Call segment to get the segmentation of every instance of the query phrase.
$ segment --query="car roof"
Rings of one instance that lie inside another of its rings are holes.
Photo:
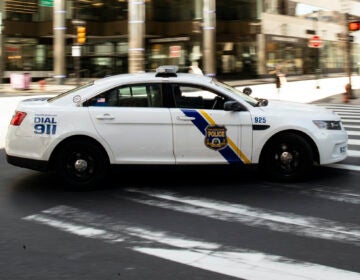
[[[163,73],[159,75],[158,72],[144,72],[140,73],[127,73],[110,76],[94,80],[88,84],[93,89],[89,91],[87,85],[82,86],[59,95],[51,99],[52,102],[56,102],[58,104],[65,104],[69,102],[73,102],[73,97],[80,94],[84,99],[90,98],[94,95],[112,88],[124,85],[138,84],[145,83],[157,83],[155,82],[164,83],[168,82],[194,84],[198,85],[209,86],[213,79],[214,78],[198,74],[188,73]]]
[[[147,82],[163,82],[164,80],[169,81],[177,82],[178,81],[192,83],[197,83],[208,84],[213,78],[197,74],[185,73],[177,73],[173,76],[174,75],[162,75],[158,76],[156,72],[143,72],[145,73],[121,74],[98,79],[94,81],[94,85],[101,86],[105,84],[125,84]]]

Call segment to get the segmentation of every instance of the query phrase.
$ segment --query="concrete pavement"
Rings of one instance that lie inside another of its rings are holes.
[[[338,103],[343,103],[343,94],[345,91],[345,86],[349,81],[349,77],[333,77],[317,79],[300,79],[303,77],[289,77],[286,82],[282,84],[280,88],[276,88],[274,80],[270,78],[266,79],[240,80],[232,80],[225,82],[240,89],[242,89],[248,86],[252,88],[252,96],[270,99],[275,99],[299,102],[304,103],[325,102]],[[27,89],[15,89],[9,84],[0,84],[0,97],[32,96],[35,95],[54,95],[71,89],[75,87],[75,83],[67,83],[63,85],[58,85],[51,83],[43,85],[37,82],[33,82]],[[348,100],[348,104],[360,104],[360,75],[352,75],[352,84],[353,94],[356,98]]]

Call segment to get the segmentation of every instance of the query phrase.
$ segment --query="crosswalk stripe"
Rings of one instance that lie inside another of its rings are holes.
[[[138,227],[122,224],[108,216],[91,213],[72,207],[62,205],[45,210],[40,213],[24,217],[24,220],[31,221],[54,227],[60,230],[88,238],[96,239],[111,243],[122,242],[132,237],[130,249],[138,252],[209,271],[242,279],[255,280],[271,279],[275,280],[336,280],[341,279],[356,280],[360,277],[359,273],[317,264],[265,253],[258,251],[233,247],[211,242],[190,239],[185,236],[174,235],[168,232],[158,231],[142,227]]]
[[[348,156],[353,157],[360,157],[360,151],[356,150],[348,150],[347,152]]]
[[[355,116],[359,115],[360,111],[360,110],[358,111],[341,111],[335,110],[337,111],[333,111],[342,116]]]
[[[350,139],[352,138],[348,139],[348,145],[360,145],[360,140],[356,139]]]
[[[283,192],[291,190],[295,190],[297,194],[306,195],[313,198],[316,197],[329,200],[340,202],[353,204],[360,205],[360,194],[355,193],[351,190],[347,189],[342,186],[337,187],[337,188],[314,184],[312,181],[308,183],[299,185],[297,184],[287,184],[281,183],[267,182],[262,186],[266,188],[269,187],[273,191],[277,189]]]
[[[251,226],[269,229],[275,231],[284,232],[296,235],[329,240],[334,240],[344,243],[350,243],[354,245],[360,246],[360,226],[354,225],[343,225],[337,222],[314,217],[307,217],[294,214],[268,210],[266,211],[262,209],[238,204],[233,204],[206,199],[198,199],[172,195],[171,193],[159,192],[142,189],[128,188],[126,191],[144,195],[156,198],[156,200],[135,197],[130,199],[139,203],[171,210],[202,216],[210,217],[214,219],[231,222],[236,222]],[[176,205],[172,202],[181,203]]]
[[[345,128],[346,129],[356,128],[354,129],[359,128],[360,128],[360,125],[354,125],[344,124],[343,122],[343,124]]]
[[[346,124],[347,123],[360,123],[360,120],[354,119],[353,118],[349,119],[343,118],[341,116],[342,122],[342,123]]]
[[[235,251],[226,251],[220,250],[215,252],[207,250],[185,250],[147,247],[135,247],[134,249],[139,252],[191,266],[218,273],[247,280],[262,280],[266,279],[271,280],[335,280],[342,279],[351,280],[360,277],[358,273],[337,269],[316,264],[297,261],[282,257],[270,255],[255,251],[245,250],[239,252]]]
[[[353,131],[349,130],[351,131],[347,131],[348,136],[359,136],[360,135],[360,131]]]

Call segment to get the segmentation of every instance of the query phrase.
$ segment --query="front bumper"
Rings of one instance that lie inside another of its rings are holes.
[[[348,136],[346,130],[334,131],[329,131],[323,132],[320,143],[318,143],[320,159],[320,164],[328,164],[338,162],[344,160],[347,156],[348,140]]]

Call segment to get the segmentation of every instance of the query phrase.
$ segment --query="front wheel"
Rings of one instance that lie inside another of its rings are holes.
[[[90,141],[78,140],[74,140],[63,145],[60,149],[56,158],[56,171],[71,187],[75,187],[77,189],[82,189],[93,188],[106,177],[109,163],[105,154],[97,144]]]
[[[311,147],[304,137],[290,133],[285,133],[274,137],[265,147],[260,159],[260,170],[265,173],[266,177],[278,181],[294,181],[304,179],[308,176],[313,167],[313,153]]]

